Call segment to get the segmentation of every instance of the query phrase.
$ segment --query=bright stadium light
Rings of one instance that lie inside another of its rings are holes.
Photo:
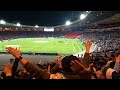
[[[21,25],[22,24],[18,23],[15,25],[20,27]]]
[[[0,20],[0,24],[5,24],[6,22],[4,20]]]
[[[71,22],[70,21],[66,21],[66,24],[67,26],[71,24]]]
[[[36,25],[35,24],[35,28],[38,28],[40,26]]]
[[[81,14],[80,19],[82,20],[87,16],[85,14]]]

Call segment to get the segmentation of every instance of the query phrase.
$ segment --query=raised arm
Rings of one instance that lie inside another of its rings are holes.
[[[29,61],[23,58],[22,59],[21,52],[19,49],[15,49],[11,47],[6,47],[7,52],[8,52],[13,55],[16,59],[20,60],[20,63],[24,66],[28,61],[29,63]]]
[[[7,49],[6,47],[7,51],[20,61],[20,63],[24,66],[26,70],[32,74],[33,74],[37,77],[39,77],[43,79],[49,79],[50,78],[50,74],[45,70],[42,69],[31,63],[30,62],[29,60],[24,59],[21,55],[21,51],[19,49],[15,49],[11,47],[7,47]]]
[[[11,64],[7,64],[5,65],[3,70],[6,76],[5,80],[6,79],[13,79],[12,72],[12,68]]]
[[[86,51],[83,59],[81,63],[87,68],[88,68],[90,63],[89,58],[90,60],[90,48],[92,44],[91,40],[89,40],[85,42]]]

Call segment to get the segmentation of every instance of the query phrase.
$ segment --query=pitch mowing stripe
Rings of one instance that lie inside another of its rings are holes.
[[[74,53],[78,53],[79,50],[78,43],[75,42],[74,46],[75,45],[76,52]]]
[[[82,47],[78,44],[80,44],[79,42],[77,45],[76,43],[78,50],[77,54],[79,52],[80,52]]]
[[[36,52],[45,52],[50,53],[48,52],[54,53],[58,53],[69,54],[73,54],[77,52],[79,52],[79,51],[82,46],[80,46],[80,42],[76,41],[78,40],[72,39],[56,38],[43,38],[45,39],[41,38],[30,38],[32,39],[28,38],[30,39],[22,39],[17,41],[16,39],[16,41],[8,42],[1,42],[0,49],[0,51],[5,51],[3,47],[5,47],[5,46],[10,44],[11,45],[21,45],[21,48],[22,52],[29,52],[27,51]],[[36,41],[37,39],[37,41],[41,40],[39,41],[45,40],[50,41],[46,44],[47,43],[35,43],[32,41]],[[59,43],[59,41],[62,41],[62,43]],[[27,44],[29,45],[26,45]]]

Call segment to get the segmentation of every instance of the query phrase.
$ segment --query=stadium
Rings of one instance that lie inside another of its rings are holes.
[[[66,21],[66,23],[61,25],[48,26],[34,25],[36,26],[28,25],[23,25],[19,23],[14,24],[16,23],[5,22],[4,20],[0,20],[0,52],[1,62],[0,60],[1,71],[3,70],[3,66],[8,63],[14,64],[14,56],[10,55],[6,50],[6,47],[11,47],[15,49],[19,49],[21,52],[22,56],[26,59],[31,60],[32,62],[41,64],[54,62],[60,56],[64,57],[72,55],[80,59],[83,58],[86,52],[86,47],[85,43],[87,40],[91,40],[92,44],[90,48],[90,52],[89,52],[91,57],[90,60],[95,63],[97,62],[96,66],[100,66],[99,67],[95,67],[96,71],[102,68],[108,60],[109,59],[114,58],[111,56],[115,56],[116,52],[116,51],[120,50],[120,12],[118,11],[86,11],[82,12],[79,19],[72,21]],[[22,65],[18,65],[18,67],[22,67]],[[46,67],[47,69],[48,67],[48,63]]]

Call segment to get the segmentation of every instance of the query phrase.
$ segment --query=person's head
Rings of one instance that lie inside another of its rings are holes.
[[[72,60],[76,60],[80,61],[79,58],[75,57],[77,56],[69,55],[71,56],[67,56],[63,58],[61,62],[62,62],[62,66],[63,72],[67,73],[71,73],[72,72],[71,65],[70,64]]]
[[[111,65],[113,64],[112,62],[114,61],[109,61],[107,62],[106,67],[110,67],[110,63]],[[112,63],[112,64],[111,63]]]
[[[109,67],[113,69],[115,64],[115,61],[113,61],[111,62]]]

